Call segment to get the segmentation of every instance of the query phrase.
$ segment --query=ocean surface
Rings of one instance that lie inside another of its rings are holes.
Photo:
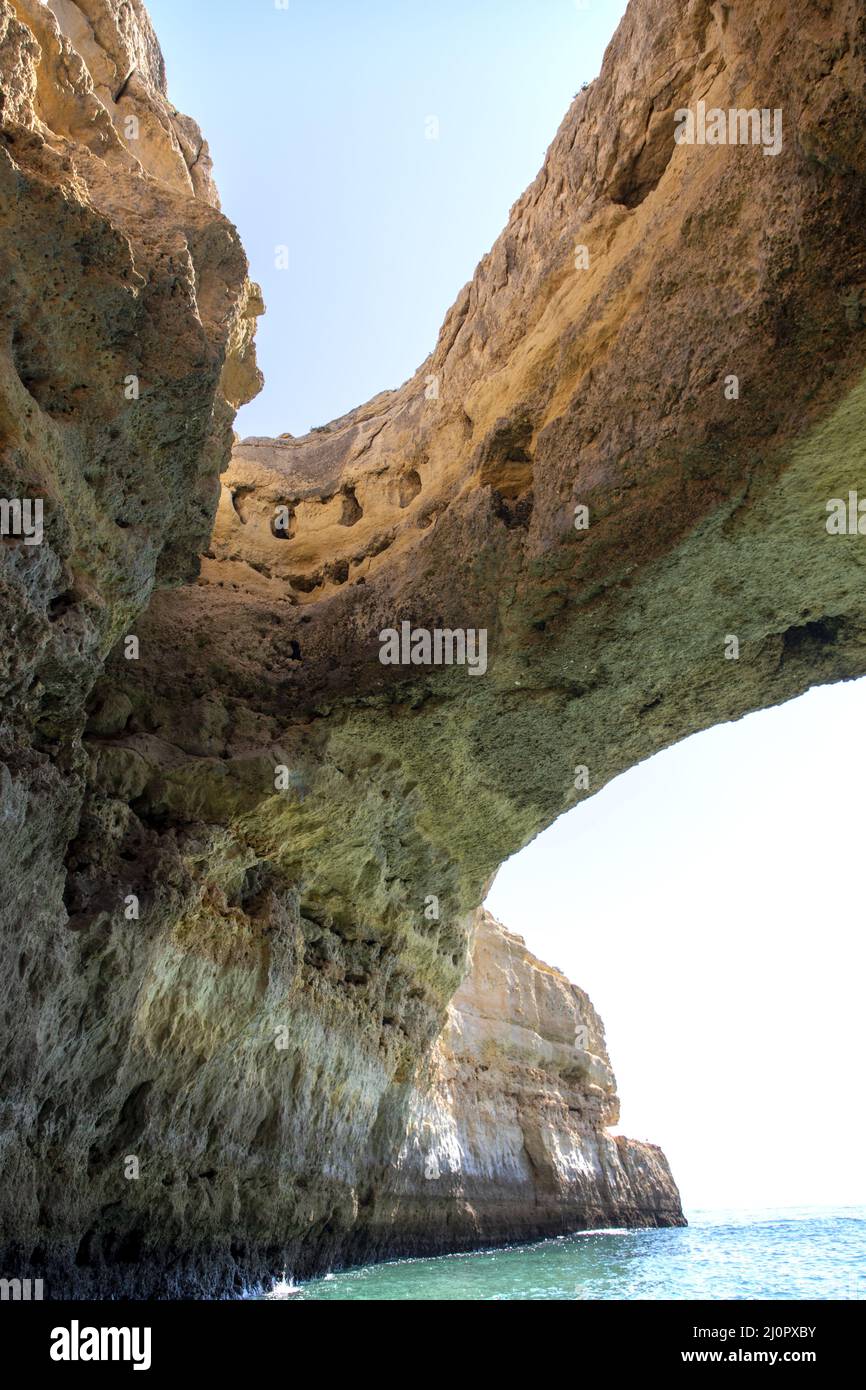
[[[679,1299],[866,1299],[866,1207],[785,1209],[770,1211],[690,1212],[688,1228],[588,1232],[517,1247],[424,1259],[403,1260],[332,1274],[299,1285],[283,1280],[266,1297],[277,1300],[428,1300]]]

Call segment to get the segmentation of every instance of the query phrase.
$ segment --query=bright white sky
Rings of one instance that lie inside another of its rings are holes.
[[[586,989],[603,1018],[622,1102],[621,1131],[663,1145],[688,1207],[864,1203],[866,1112],[864,1105],[864,787],[866,783],[866,679],[812,690],[798,699],[694,736],[635,767],[574,809],[501,868],[487,905],[539,955]]]
[[[688,1206],[863,1202],[864,1130],[862,1060],[864,885],[863,821],[866,682],[816,691],[780,709],[705,733],[633,770],[569,814],[501,870],[489,905],[540,954],[588,990],[603,1018],[623,1101],[623,1130],[664,1145]],[[626,0],[291,0],[284,11],[268,0],[147,0],[166,56],[172,100],[199,120],[210,143],[225,212],[237,223],[269,308],[258,337],[266,391],[238,416],[241,434],[303,433],[409,377],[433,346],[444,314],[506,221],[509,208],[533,177],[576,90],[596,75]],[[289,270],[274,267],[275,246],[289,245]],[[424,139],[430,115],[440,119],[439,140]]]

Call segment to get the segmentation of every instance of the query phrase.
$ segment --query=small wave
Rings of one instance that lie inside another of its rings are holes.
[[[265,1299],[275,1301],[281,1301],[298,1295],[302,1293],[302,1286],[294,1284],[292,1280],[287,1280],[284,1274],[282,1279],[274,1282],[269,1292],[264,1295]]]
[[[635,1234],[635,1229],[619,1227],[621,1228],[597,1228],[574,1232],[570,1235],[560,1238],[567,1240],[583,1237],[588,1237],[600,1235],[621,1236],[630,1236]]]

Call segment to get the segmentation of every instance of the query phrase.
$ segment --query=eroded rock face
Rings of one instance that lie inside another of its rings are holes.
[[[387,1249],[397,1231],[410,1249],[420,1253],[479,1246],[494,1233],[497,1239],[524,1240],[598,1226],[675,1225],[683,1223],[679,1195],[661,1149],[607,1133],[619,1118],[619,1104],[601,1022],[587,996],[556,970],[534,958],[522,940],[482,912],[474,935],[470,970],[449,1007],[447,1022],[411,1099],[406,1137],[395,1159],[392,1179],[369,1219],[370,1239]]]
[[[534,183],[447,318],[435,350],[410,382],[303,439],[249,440],[235,447],[199,580],[129,604],[105,639],[135,631],[137,660],[119,643],[90,696],[83,754],[72,721],[59,747],[87,788],[81,813],[35,797],[26,816],[17,773],[2,790],[21,835],[15,854],[55,896],[18,904],[8,973],[27,1000],[6,1078],[15,1122],[8,1148],[21,1266],[99,1290],[220,1291],[288,1267],[299,1275],[337,1261],[503,1240],[588,1224],[681,1219],[675,1188],[659,1151],[607,1135],[616,1107],[602,1035],[587,1000],[484,918],[465,980],[479,905],[497,865],[569,806],[639,759],[695,730],[865,669],[863,536],[828,534],[826,502],[865,488],[864,14],[855,0],[717,5],[632,2],[595,83],[574,102]],[[712,107],[782,111],[782,148],[676,144],[677,110]],[[486,633],[486,669],[380,663],[381,632],[410,628]],[[167,546],[141,589],[187,573],[197,546],[179,547],[173,511],[200,495],[183,469],[146,538]],[[154,96],[150,173],[115,171],[164,207],[216,214],[169,183],[165,109]],[[243,376],[245,303],[241,288],[218,343]],[[136,497],[151,498],[153,460],[186,457],[144,442]],[[111,613],[111,548],[83,567]],[[15,91],[29,90],[23,44],[8,30]],[[41,777],[57,777],[58,750],[33,753]],[[175,442],[183,437],[176,410],[152,401]],[[193,469],[202,487],[215,486],[217,455]],[[578,1017],[591,1045],[574,1050],[564,1035]],[[85,465],[69,461],[60,474],[76,490]],[[77,711],[64,668],[56,702]],[[103,330],[81,326],[95,361]],[[189,179],[194,161],[168,113]],[[140,1159],[140,1179],[123,1177],[128,1155]],[[77,543],[97,544],[102,520]],[[78,681],[83,699],[99,662]]]
[[[86,1209],[86,1148],[64,1152],[65,1138],[97,1102],[105,1064],[77,1068],[73,1084],[55,1058],[82,1046],[83,1011],[106,1017],[106,992],[125,989],[120,959],[96,959],[64,867],[66,847],[78,828],[87,759],[81,745],[85,701],[109,650],[129,630],[157,584],[175,584],[193,576],[210,531],[236,407],[260,387],[250,341],[260,304],[235,229],[218,213],[206,149],[194,124],[169,105],[158,44],[139,0],[91,0],[43,5],[37,0],[0,0],[0,498],[29,508],[29,541],[13,510],[4,509],[0,558],[0,911],[3,923],[3,1190],[0,1217],[4,1241],[51,1242],[53,1189],[73,1172],[66,1213]]]

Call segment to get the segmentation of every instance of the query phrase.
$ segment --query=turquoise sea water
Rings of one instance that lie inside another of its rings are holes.
[[[426,1259],[404,1260],[332,1274],[298,1286],[282,1283],[268,1297],[299,1300],[373,1300],[728,1299],[866,1299],[866,1206],[828,1209],[810,1208],[746,1212],[692,1212],[688,1228],[589,1232],[519,1247]]]

